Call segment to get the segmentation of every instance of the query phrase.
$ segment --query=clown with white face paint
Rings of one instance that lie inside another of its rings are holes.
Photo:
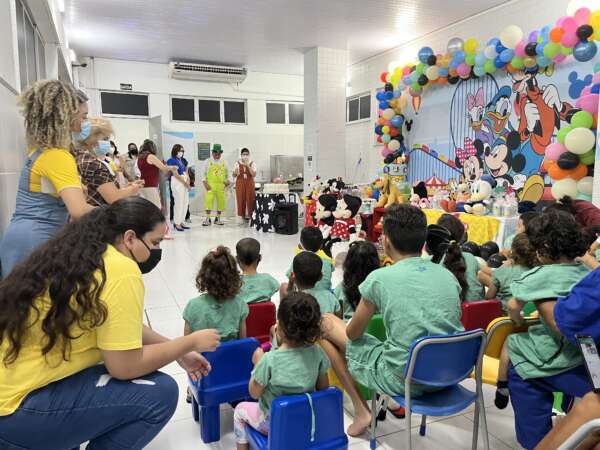
[[[215,200],[217,203],[216,216],[214,222],[217,225],[224,225],[220,215],[226,208],[226,197],[225,188],[231,184],[228,177],[228,169],[226,164],[222,159],[223,150],[220,144],[214,144],[210,155],[212,156],[207,162],[205,166],[204,177],[203,183],[206,190],[205,201],[206,218],[202,226],[211,226],[211,214]]]

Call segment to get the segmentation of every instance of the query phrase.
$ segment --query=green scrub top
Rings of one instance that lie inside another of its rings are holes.
[[[214,328],[218,330],[222,341],[234,340],[239,338],[240,323],[246,319],[250,310],[244,300],[238,296],[224,301],[218,301],[208,294],[204,293],[197,297],[190,300],[186,306],[183,313],[183,318],[189,325],[192,331]]]

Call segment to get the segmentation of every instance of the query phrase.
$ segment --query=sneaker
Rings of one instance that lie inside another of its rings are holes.
[[[207,217],[203,223],[201,224],[204,226],[209,226],[211,225],[211,221],[210,217]],[[215,222],[216,224],[216,220],[215,218]]]
[[[181,225],[181,229],[182,227],[184,230],[188,230],[191,228],[187,226],[182,223]]]
[[[175,225],[174,228],[176,231],[183,232],[185,231],[183,227],[178,227],[180,226]]]
[[[215,219],[214,224],[217,225],[223,226],[224,224],[224,223],[218,215]]]

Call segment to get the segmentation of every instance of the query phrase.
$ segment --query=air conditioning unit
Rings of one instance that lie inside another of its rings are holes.
[[[169,62],[169,73],[171,78],[177,79],[203,81],[229,83],[240,83],[244,81],[247,75],[247,68],[221,66],[184,62]]]

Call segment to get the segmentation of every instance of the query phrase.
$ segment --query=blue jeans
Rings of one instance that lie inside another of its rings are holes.
[[[575,397],[582,397],[592,390],[585,368],[580,366],[557,375],[549,377],[524,380],[517,373],[511,363],[509,370],[509,392],[515,416],[515,424],[517,440],[521,446],[528,450],[532,450],[552,428],[552,409],[554,397],[552,392],[561,392],[565,393],[565,400],[568,396]]]
[[[88,450],[140,450],[149,443],[167,423],[175,411],[178,400],[178,385],[169,375],[156,372],[132,381],[122,381],[109,377],[105,366],[99,365],[87,369],[28,394],[14,414],[0,417],[0,450],[67,450],[75,448],[89,440]]]

